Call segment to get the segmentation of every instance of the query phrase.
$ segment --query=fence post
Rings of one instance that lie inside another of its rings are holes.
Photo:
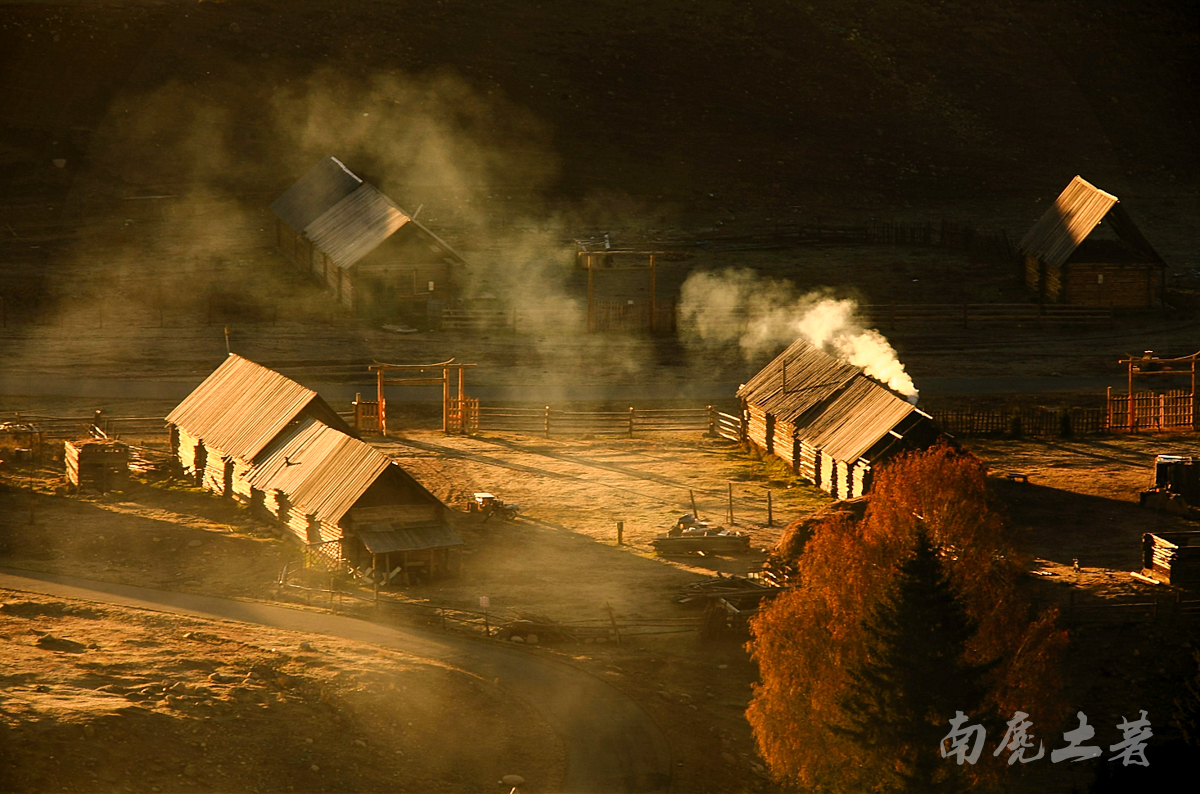
[[[716,435],[716,416],[715,411],[712,405],[707,405],[708,431],[708,435],[712,436]]]
[[[728,519],[730,524],[734,524],[733,499],[732,482],[728,482]]]
[[[544,429],[545,435],[548,439],[550,436],[550,406],[546,404],[544,415]]]
[[[619,628],[616,621],[614,612],[610,604],[606,601],[605,608],[609,616],[610,622],[612,626],[615,637],[619,646],[622,644],[621,636],[619,630]]]
[[[634,424],[635,410],[633,406],[630,406],[629,410],[628,421],[628,434],[631,439],[634,435]]]
[[[617,545],[622,547],[623,543],[623,521],[616,521],[617,541]]]

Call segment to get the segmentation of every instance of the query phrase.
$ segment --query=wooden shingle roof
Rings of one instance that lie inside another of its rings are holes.
[[[272,370],[235,354],[231,355],[167,416],[166,420],[204,442],[206,447],[245,461],[251,461],[294,419],[303,412],[319,417],[323,422],[348,432],[350,428],[317,393]]]
[[[888,434],[916,409],[911,403],[899,397],[866,376],[860,375],[855,378],[815,416],[797,430],[801,439],[839,460],[854,461],[862,457],[881,439]]]

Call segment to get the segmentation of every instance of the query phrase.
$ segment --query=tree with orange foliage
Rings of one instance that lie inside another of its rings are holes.
[[[1046,736],[1067,711],[1060,695],[1059,659],[1067,641],[1065,632],[1055,627],[1056,610],[1037,613],[1016,586],[1023,567],[1014,535],[990,503],[983,463],[945,444],[895,459],[877,473],[865,515],[860,522],[845,514],[835,514],[819,526],[796,563],[802,585],[781,595],[752,621],[749,649],[761,673],[747,714],[761,753],[777,777],[807,787],[833,791],[895,791],[897,762],[885,748],[858,741],[845,728],[856,723],[845,707],[853,701],[854,672],[868,668],[870,639],[864,622],[894,590],[903,564],[912,556],[923,531],[974,631],[965,642],[962,664],[986,669],[983,712],[970,715],[974,723],[1023,710],[1034,713]],[[979,777],[1005,766],[982,764],[964,771]],[[948,732],[950,713],[937,717]]]

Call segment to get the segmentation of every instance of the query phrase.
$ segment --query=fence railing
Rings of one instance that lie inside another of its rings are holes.
[[[632,437],[640,433],[695,430],[709,430],[710,426],[710,407],[657,409],[631,408],[620,411],[567,411],[546,406],[542,408],[498,407],[480,405],[479,410],[479,429],[539,434],[549,437],[555,435],[621,435]]]
[[[717,411],[709,406],[709,433],[726,439],[741,442],[746,440],[745,423],[741,417]]]
[[[0,420],[34,425],[40,430],[44,438],[77,438],[89,435],[89,430],[98,419],[93,415],[73,417],[53,416],[22,413],[0,416]],[[98,421],[98,426],[109,438],[119,438],[124,435],[145,435],[160,434],[166,439],[166,422],[162,416],[142,417],[113,417],[101,416]]]
[[[1085,602],[1078,600],[1072,591],[1065,604],[1058,604],[1066,622],[1077,623],[1151,622],[1160,619],[1175,618],[1194,620],[1200,617],[1200,599],[1184,599],[1178,596],[1166,598],[1152,596],[1148,598],[1144,596],[1119,599],[1099,599]]]
[[[1172,390],[1165,393],[1155,393],[1150,391],[1134,392],[1132,410],[1130,404],[1130,395],[1112,392],[1110,387],[1107,396],[1107,422],[1110,430],[1117,432],[1188,430],[1196,426],[1196,398],[1190,391]]]
[[[938,410],[932,411],[931,415],[940,428],[952,435],[978,435],[1001,434],[1015,436],[1062,437],[1081,434],[1103,433],[1107,431],[1105,410],[1101,408],[1088,408],[1052,409],[1036,407],[1023,407],[1012,409],[985,409],[973,408]]]
[[[951,326],[965,329],[996,326],[1018,328],[1052,326],[1111,326],[1113,322],[1113,311],[1111,307],[1070,306],[1025,303],[1021,304],[865,304],[858,307],[873,325],[891,328],[914,326],[943,328]]]
[[[327,587],[305,586],[290,580],[286,567],[277,583],[280,595],[301,600],[311,606],[323,607],[335,612],[355,611],[430,629],[471,634],[486,638],[510,640],[515,636],[526,642],[531,635],[540,637],[542,642],[551,639],[588,642],[622,642],[623,638],[674,633],[700,632],[701,618],[620,618],[609,608],[602,609],[608,616],[569,621],[549,621],[543,618],[532,619],[508,610],[501,612],[480,611],[406,601],[383,592],[369,590],[331,576]]]

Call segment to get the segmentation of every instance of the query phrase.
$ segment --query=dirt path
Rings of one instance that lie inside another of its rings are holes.
[[[576,669],[524,652],[448,636],[433,636],[413,631],[404,631],[351,618],[260,603],[77,579],[70,577],[0,568],[0,587],[213,619],[232,620],[297,631],[323,634],[400,649],[425,658],[451,663],[485,677],[533,706],[561,734],[567,746],[568,764],[562,792],[666,792],[671,780],[670,748],[658,727],[636,704],[603,682]]]

